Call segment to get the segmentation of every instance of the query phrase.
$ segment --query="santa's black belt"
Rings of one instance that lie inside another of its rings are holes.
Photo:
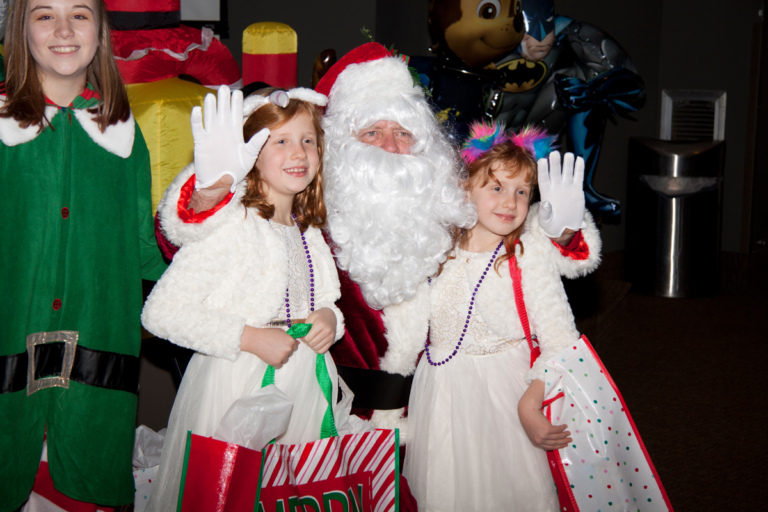
[[[69,387],[69,380],[88,385],[138,394],[139,357],[129,355],[86,348],[77,344],[78,335],[77,331],[54,331],[50,332],[30,334],[27,338],[27,351],[19,354],[0,356],[0,393],[10,393],[27,389],[27,395],[48,387]]]
[[[341,365],[337,365],[338,374],[354,393],[353,407],[364,409],[373,409],[388,410],[401,408],[407,406],[414,375],[406,376],[398,374],[393,374],[380,370],[355,368]]]

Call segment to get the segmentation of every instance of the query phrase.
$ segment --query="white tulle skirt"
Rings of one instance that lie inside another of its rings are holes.
[[[157,512],[176,511],[188,429],[201,436],[212,436],[227,411],[235,400],[246,397],[260,389],[267,364],[250,353],[242,352],[235,361],[195,353],[190,361],[177,394],[170,417],[157,477],[147,510]],[[317,382],[315,371],[316,354],[301,342],[297,351],[282,368],[275,371],[275,385],[292,400],[293,408],[287,430],[276,442],[285,444],[305,443],[319,439],[322,419],[328,404]],[[369,429],[358,419],[348,417],[353,395],[338,377],[336,367],[327,353],[325,359],[331,381],[344,387],[344,399],[338,401],[339,387],[334,385],[332,396],[333,409],[337,430],[342,434]]]
[[[469,511],[542,512],[559,510],[556,491],[544,451],[532,445],[520,424],[517,409],[518,401],[527,388],[523,378],[530,365],[530,352],[524,340],[504,352],[488,355],[467,355],[460,352],[444,366],[434,367],[423,356],[418,366],[410,397],[408,420],[409,441],[407,445],[404,472],[421,511]],[[441,360],[448,355],[437,350],[432,352],[433,361]]]

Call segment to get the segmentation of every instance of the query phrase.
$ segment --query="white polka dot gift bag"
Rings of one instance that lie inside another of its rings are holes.
[[[561,512],[660,512],[673,510],[667,495],[623,399],[617,387],[586,337],[582,336],[571,345],[546,362],[544,413],[553,425],[567,424],[573,441],[568,447],[546,453],[557,489]],[[531,367],[542,352],[533,339],[522,293],[520,269],[511,257],[509,267],[513,282],[516,306],[531,352]]]
[[[578,511],[614,511],[651,512],[672,510],[671,504],[623,399],[618,389],[586,337],[582,336],[577,342],[547,361],[545,404],[550,403],[544,412],[553,424],[567,424],[573,441],[568,447],[548,453],[548,460],[558,488],[561,508],[567,512]]]

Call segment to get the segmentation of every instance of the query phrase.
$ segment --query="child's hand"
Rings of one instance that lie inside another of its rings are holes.
[[[278,369],[288,362],[289,359],[298,348],[298,342],[284,331],[278,328],[257,328],[246,325],[241,336],[241,349],[258,357],[263,361],[273,366]]]
[[[241,182],[252,168],[262,147],[269,136],[269,130],[265,128],[256,134],[246,143],[243,138],[243,97],[241,91],[235,91],[230,98],[230,89],[226,86],[221,86],[218,91],[218,109],[216,98],[211,94],[205,95],[203,112],[199,107],[193,107],[190,120],[194,141],[194,156],[196,179],[195,189],[202,189],[214,185],[225,175],[232,176],[231,192]]]
[[[519,408],[518,410],[521,423],[526,433],[533,445],[544,450],[554,450],[565,448],[572,440],[569,436],[570,432],[566,431],[567,425],[552,426],[540,410],[528,409],[524,411]]]
[[[308,315],[306,322],[312,324],[312,327],[308,334],[302,339],[312,350],[318,354],[323,354],[327,352],[334,342],[336,331],[336,317],[333,311],[328,308],[322,308]]]
[[[518,410],[520,421],[526,433],[533,445],[544,450],[554,450],[566,447],[572,440],[570,432],[566,431],[567,425],[553,426],[546,418],[541,410],[544,393],[544,383],[540,380],[534,380],[519,401]]]
[[[573,153],[566,153],[563,159],[562,170],[560,152],[553,151],[549,156],[549,160],[543,158],[538,160],[538,180],[541,197],[541,204],[539,210],[539,224],[547,235],[551,238],[559,238],[567,228],[577,231],[581,228],[584,220],[585,206],[585,201],[583,189],[584,169],[584,160],[580,157],[574,159]]]

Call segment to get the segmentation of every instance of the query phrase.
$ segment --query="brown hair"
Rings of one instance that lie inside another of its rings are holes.
[[[325,226],[327,213],[323,197],[323,162],[324,132],[321,126],[321,117],[317,108],[312,103],[292,98],[284,109],[269,102],[254,111],[246,120],[243,127],[244,140],[248,140],[263,128],[278,128],[295,117],[304,113],[309,115],[316,131],[319,162],[317,173],[311,183],[301,192],[294,197],[292,210],[296,217],[296,222],[303,233],[310,225],[321,229]],[[262,178],[257,161],[246,177],[247,187],[241,203],[246,207],[256,207],[263,218],[270,219],[274,216],[275,209],[267,200],[267,185]],[[274,88],[265,88],[253,93],[265,96],[278,89]]]
[[[6,39],[5,55],[7,63],[5,89],[7,100],[0,110],[0,117],[13,118],[23,127],[37,125],[41,131],[45,126],[45,101],[37,65],[30,52],[27,35],[27,20],[29,0],[15,0],[11,10]],[[98,33],[98,45],[95,56],[87,69],[87,81],[91,83],[101,99],[98,105],[89,111],[96,114],[96,120],[102,133],[108,126],[130,119],[130,107],[119,71],[113,59],[108,20],[108,14],[101,0],[95,0],[96,14],[99,26]]]
[[[537,177],[537,164],[535,159],[528,150],[515,144],[510,140],[493,147],[468,166],[468,175],[463,184],[463,188],[467,191],[484,186],[488,183],[495,180],[494,171],[505,167],[509,172],[509,177],[513,178],[522,175],[530,184],[532,188],[536,185]],[[524,223],[506,236],[503,241],[507,252],[496,260],[494,267],[497,272],[500,265],[514,254],[514,248],[524,228]],[[455,247],[466,248],[469,238],[469,231],[454,229]]]

